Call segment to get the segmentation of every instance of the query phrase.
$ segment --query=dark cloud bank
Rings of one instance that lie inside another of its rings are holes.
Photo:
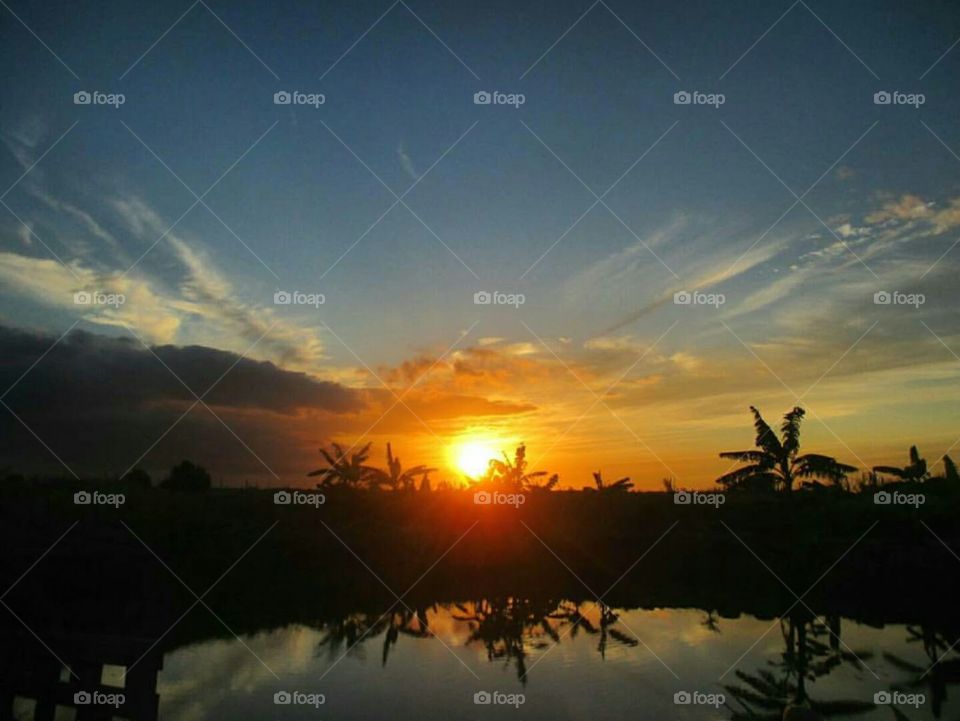
[[[271,363],[240,358],[234,353],[201,346],[155,346],[151,352],[134,339],[114,338],[74,330],[48,352],[58,337],[0,326],[0,392],[9,410],[0,406],[0,467],[24,473],[70,474],[52,454],[59,456],[77,475],[122,473],[162,437],[140,464],[156,474],[183,458],[190,458],[233,480],[245,474],[274,479],[265,465],[279,475],[303,473],[303,435],[305,425],[323,443],[325,420],[361,411],[365,402],[360,392],[335,383],[322,381],[305,374],[284,370]],[[205,401],[223,422],[200,404],[177,422],[196,399],[190,390]],[[261,463],[244,444],[262,459]]]

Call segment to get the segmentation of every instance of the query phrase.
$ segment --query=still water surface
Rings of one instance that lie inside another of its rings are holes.
[[[507,599],[436,606],[386,617],[356,613],[316,629],[297,624],[231,640],[211,640],[166,653],[157,681],[160,718],[175,721],[218,719],[551,719],[717,719],[780,718],[786,702],[804,695],[830,719],[899,719],[888,705],[872,706],[877,692],[902,693],[896,710],[910,719],[956,719],[960,705],[944,696],[945,680],[960,681],[948,642],[933,629],[896,625],[874,628],[843,618],[758,619],[747,615],[731,620],[691,609],[615,610],[588,604],[536,605]],[[301,704],[276,705],[276,693],[302,693]],[[475,704],[476,693],[500,694],[499,703]],[[676,693],[697,695],[699,703],[675,704]],[[323,694],[323,703],[315,708],[308,694]]]

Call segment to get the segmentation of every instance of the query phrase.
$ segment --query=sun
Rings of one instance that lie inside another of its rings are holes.
[[[496,453],[492,444],[481,440],[468,440],[456,446],[454,455],[456,466],[466,475],[474,478],[482,475],[486,472],[490,460],[496,457]]]

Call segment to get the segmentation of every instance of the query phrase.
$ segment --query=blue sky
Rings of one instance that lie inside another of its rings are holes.
[[[948,3],[689,3],[681,13],[670,3],[494,3],[472,8],[442,3],[199,3],[11,4],[3,10],[0,181],[6,209],[0,208],[0,323],[59,336],[75,321],[90,332],[127,338],[131,330],[148,344],[203,345],[274,362],[278,367],[362,389],[405,388],[405,364],[452,375],[423,380],[423,417],[395,425],[418,451],[477,429],[500,440],[535,439],[544,447],[563,437],[558,464],[583,473],[573,456],[600,443],[613,469],[707,480],[703,457],[677,463],[706,432],[714,443],[744,443],[745,406],[768,399],[770,416],[785,411],[811,383],[823,394],[814,438],[849,458],[884,461],[915,432],[945,452],[956,435],[956,277],[960,215],[960,82],[960,13]],[[511,420],[440,412],[431,430],[429,403],[466,393],[519,406]],[[129,299],[120,309],[76,307],[71,293],[84,288],[123,291]],[[316,426],[310,442],[357,438],[369,423],[333,419]],[[322,308],[273,305],[277,289],[325,294]],[[522,308],[475,306],[475,290],[523,293]],[[685,289],[724,295],[721,308],[677,306],[672,295]],[[924,294],[923,307],[875,305],[876,291]],[[75,91],[123,93],[123,106],[75,105]],[[324,94],[320,107],[273,104],[279,90]],[[483,358],[488,385],[466,385],[454,364]],[[479,90],[524,94],[523,106],[475,105]],[[626,370],[626,378],[578,431],[569,425]],[[874,104],[877,91],[923,94],[923,106]],[[723,93],[723,105],[676,105],[675,92]],[[918,409],[917,384],[931,391],[931,402]]]

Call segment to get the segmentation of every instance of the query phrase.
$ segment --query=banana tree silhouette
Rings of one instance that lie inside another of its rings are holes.
[[[307,473],[308,477],[322,476],[317,486],[321,488],[335,486],[358,488],[376,480],[380,470],[365,464],[369,456],[370,442],[358,451],[350,455],[338,443],[332,443],[333,451],[332,453],[323,448],[319,449],[321,454],[327,462],[327,466]]]
[[[954,461],[947,455],[943,456],[944,470],[944,476],[946,480],[952,484],[960,483],[960,474]]]
[[[547,471],[527,471],[528,464],[525,444],[520,444],[516,449],[512,460],[503,452],[503,460],[491,459],[486,474],[480,479],[471,482],[475,485],[486,485],[505,488],[514,491],[552,490],[557,484],[559,480],[558,474],[549,475]],[[548,476],[547,480],[543,482],[537,480]]]
[[[921,666],[910,662],[892,653],[884,652],[883,656],[890,664],[899,670],[910,674],[913,678],[900,686],[912,689],[929,688],[932,710],[934,718],[940,719],[943,706],[948,697],[948,686],[960,684],[960,656],[955,655],[949,659],[943,659],[953,648],[956,642],[951,643],[946,635],[929,626],[921,625],[919,628],[915,626],[907,626],[907,643],[921,643],[928,661]]]
[[[839,619],[828,619],[826,625],[804,608],[781,619],[781,632],[786,646],[780,660],[767,662],[774,670],[762,668],[751,674],[738,669],[735,673],[741,684],[724,684],[724,688],[739,705],[741,710],[730,709],[732,721],[780,721],[784,719],[820,719],[833,716],[850,716],[875,710],[872,703],[860,700],[816,701],[808,696],[806,684],[826,676],[844,662],[862,670],[861,659],[871,658],[871,653],[841,651],[839,647]],[[827,634],[831,634],[830,643],[824,643],[821,639]]]
[[[633,484],[628,476],[608,484],[603,480],[601,471],[592,473],[596,487],[596,491],[603,493],[609,493],[626,492],[633,488]]]
[[[438,469],[419,465],[404,471],[399,457],[393,457],[391,445],[388,441],[387,446],[387,470],[377,470],[375,476],[372,480],[379,485],[394,490],[408,491],[416,489],[418,479],[425,476]]]
[[[843,483],[847,474],[854,472],[856,468],[839,462],[832,457],[818,454],[798,455],[800,444],[800,426],[805,413],[804,408],[796,407],[784,415],[780,438],[769,426],[755,407],[751,406],[755,421],[757,450],[748,450],[719,453],[721,458],[733,459],[749,464],[726,474],[717,479],[717,483],[729,489],[792,491],[797,480],[808,478],[822,478],[837,484]]]
[[[916,446],[911,446],[909,453],[910,463],[903,468],[890,466],[874,466],[873,471],[877,473],[892,476],[898,480],[912,482],[921,482],[927,480],[929,477],[926,460],[920,457],[918,450]]]

